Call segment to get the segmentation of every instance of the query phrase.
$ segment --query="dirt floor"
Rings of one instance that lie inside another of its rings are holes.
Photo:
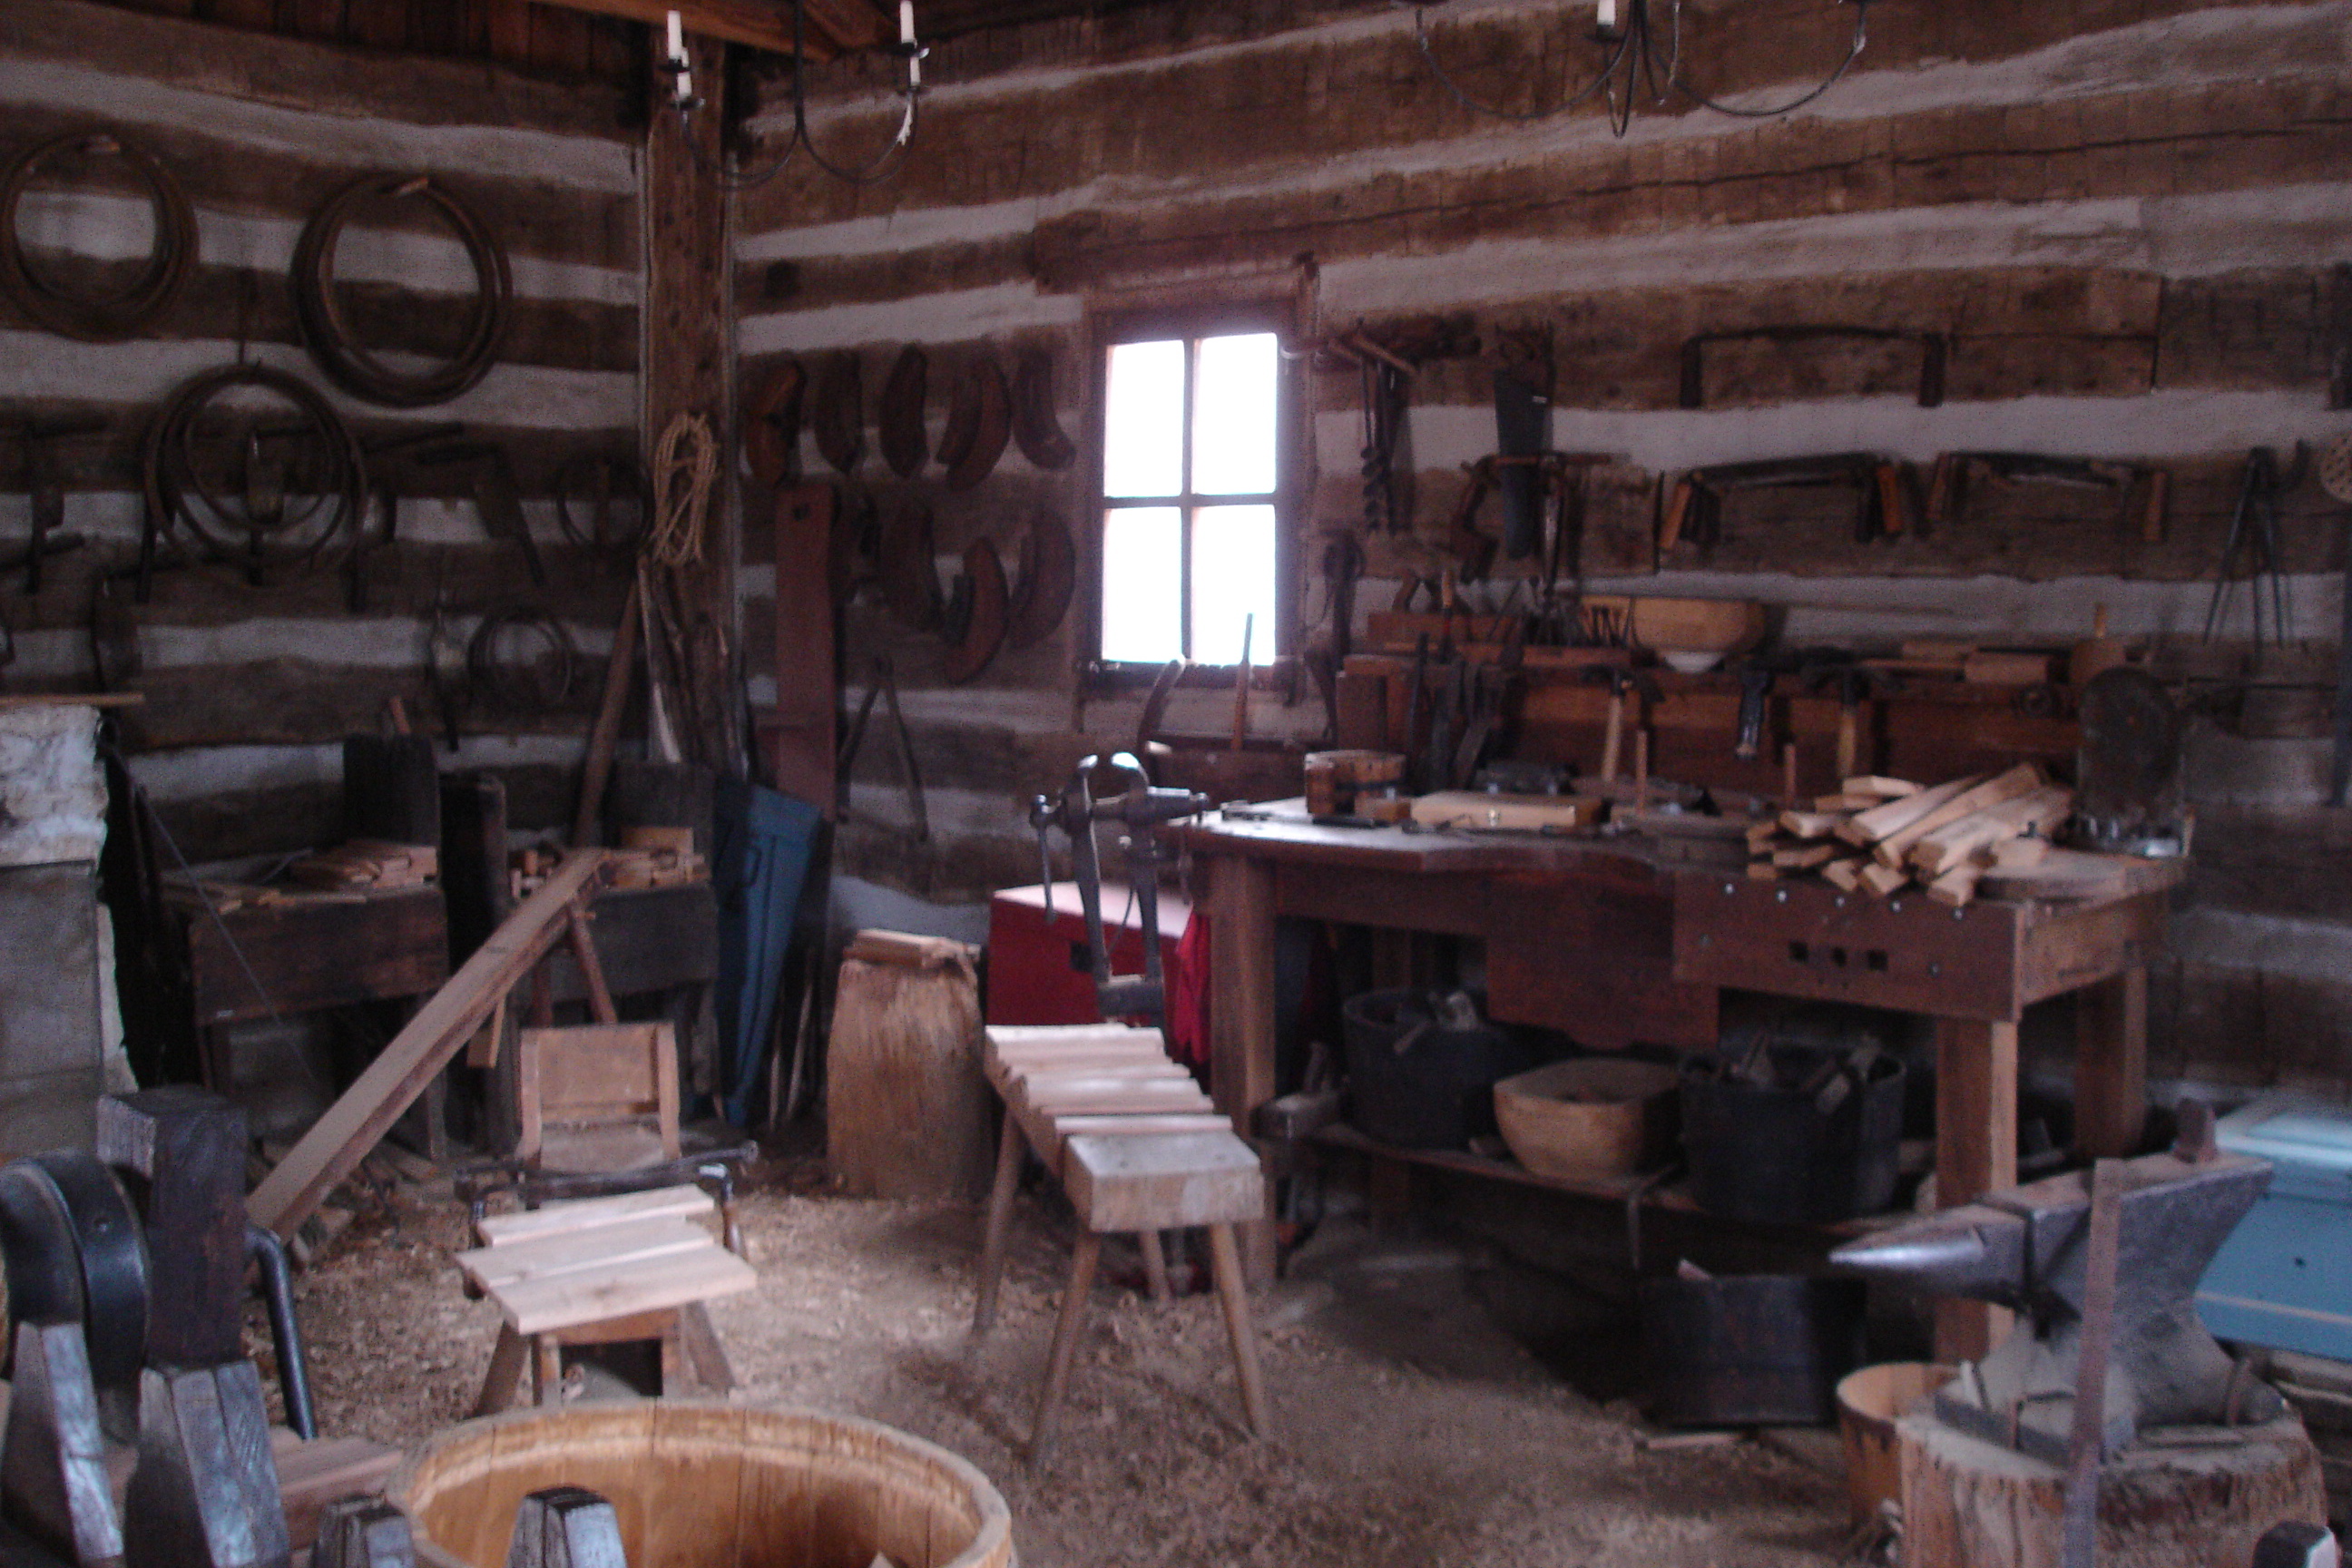
[[[1376,1234],[1353,1214],[1334,1213],[1257,1308],[1276,1435],[1255,1443],[1243,1430],[1223,1321],[1206,1293],[1159,1308],[1117,1279],[1122,1255],[1108,1250],[1055,1453],[1034,1469],[1024,1450],[1068,1253],[1067,1211],[1044,1194],[1024,1197],[999,1329],[978,1351],[966,1344],[979,1221],[971,1208],[829,1198],[782,1179],[745,1198],[744,1223],[761,1288],[715,1305],[713,1316],[748,1400],[790,1403],[874,1417],[961,1452],[992,1478],[1010,1504],[1024,1568],[1223,1564],[1295,1568],[1657,1568],[1831,1564],[1847,1536],[1834,1440],[1817,1432],[1653,1452],[1629,1403],[1595,1404],[1546,1371],[1478,1304],[1473,1254],[1412,1230]],[[450,1255],[461,1243],[462,1214],[443,1189],[401,1188],[364,1215],[301,1279],[298,1290],[322,1430],[410,1446],[463,1417],[476,1397],[497,1329],[493,1308],[463,1299]]]

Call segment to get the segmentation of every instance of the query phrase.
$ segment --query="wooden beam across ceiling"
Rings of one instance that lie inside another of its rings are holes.
[[[676,10],[687,33],[789,55],[793,48],[792,0],[679,0],[676,5],[658,0],[542,0],[567,7],[665,26],[669,13]],[[887,37],[883,15],[866,0],[804,0],[807,24],[806,52],[811,59],[827,59],[837,54],[880,44]]]

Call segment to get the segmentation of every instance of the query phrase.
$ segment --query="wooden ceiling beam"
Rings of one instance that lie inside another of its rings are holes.
[[[679,0],[674,5],[659,0],[541,0],[549,4],[665,26],[669,12],[677,11],[687,33],[746,45],[789,56],[793,47],[790,0]],[[837,54],[880,44],[887,37],[883,14],[865,0],[805,0],[807,24],[806,52],[812,59],[827,59]]]

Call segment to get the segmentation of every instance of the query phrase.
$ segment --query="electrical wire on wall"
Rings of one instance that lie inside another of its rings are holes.
[[[1522,110],[1504,108],[1472,98],[1439,58],[1427,23],[1428,5],[1412,0],[1391,0],[1413,9],[1417,45],[1434,77],[1464,109],[1483,116],[1520,123],[1548,120],[1598,98],[1604,103],[1612,135],[1624,136],[1637,103],[1645,98],[1652,108],[1664,108],[1678,97],[1715,112],[1747,119],[1769,119],[1790,113],[1819,100],[1842,79],[1866,47],[1868,0],[1838,0],[1855,8],[1855,20],[1848,51],[1822,80],[1790,101],[1760,109],[1728,104],[1690,85],[1682,76],[1685,0],[1663,0],[1668,15],[1662,42],[1652,0],[1597,0],[1595,26],[1591,39],[1603,50],[1600,68],[1591,79],[1549,107]]]
[[[777,177],[801,153],[824,174],[854,184],[875,184],[894,175],[909,149],[918,125],[921,89],[921,62],[929,51],[916,38],[912,0],[899,0],[900,37],[891,50],[906,60],[903,116],[890,142],[871,160],[855,164],[833,161],[818,150],[809,126],[806,90],[806,0],[793,0],[791,69],[793,127],[782,149],[756,169],[747,169],[731,151],[714,163],[700,152],[690,133],[682,139],[693,161],[730,189],[753,189]],[[669,13],[668,49],[663,66],[672,78],[672,103],[682,121],[704,102],[693,93],[678,13]]]

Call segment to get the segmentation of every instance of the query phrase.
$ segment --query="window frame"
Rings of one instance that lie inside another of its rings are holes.
[[[1108,510],[1171,504],[1184,510],[1183,581],[1180,588],[1189,615],[1192,552],[1191,512],[1205,505],[1259,504],[1259,496],[1200,496],[1187,489],[1175,498],[1107,498],[1104,494],[1104,442],[1109,350],[1118,343],[1272,332],[1277,341],[1276,469],[1274,489],[1264,497],[1275,510],[1276,626],[1270,641],[1265,627],[1259,628],[1251,653],[1253,668],[1263,669],[1296,658],[1300,637],[1297,574],[1301,486],[1307,467],[1300,439],[1307,384],[1305,361],[1290,354],[1297,342],[1297,302],[1288,293],[1248,299],[1102,309],[1090,312],[1086,341],[1088,358],[1084,542],[1086,623],[1081,645],[1086,668],[1103,685],[1118,689],[1149,682],[1162,668],[1159,663],[1104,660],[1102,654],[1104,522]],[[1190,383],[1194,357],[1188,353],[1184,484],[1192,483]],[[1192,662],[1192,670],[1230,672],[1235,666]]]

